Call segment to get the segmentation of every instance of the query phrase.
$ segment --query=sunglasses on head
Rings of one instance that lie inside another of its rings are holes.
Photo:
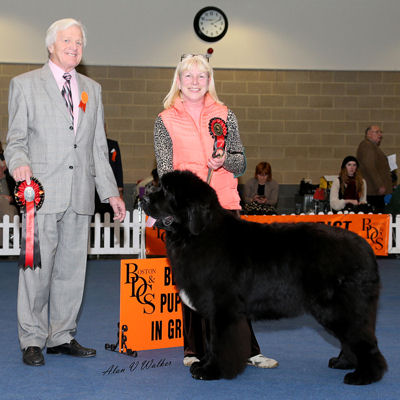
[[[209,62],[209,57],[207,55],[201,54],[184,54],[182,55],[181,56],[180,62],[181,61],[182,61],[188,58],[199,56],[203,57],[204,58]]]

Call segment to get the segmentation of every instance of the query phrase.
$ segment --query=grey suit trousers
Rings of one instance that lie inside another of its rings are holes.
[[[42,268],[20,270],[17,308],[18,320],[18,331],[21,349],[24,349],[29,346],[48,347],[56,346],[71,341],[76,330],[78,315],[82,300],[85,280],[87,256],[88,235],[90,216],[77,214],[69,207],[65,212],[54,214],[37,214]]]

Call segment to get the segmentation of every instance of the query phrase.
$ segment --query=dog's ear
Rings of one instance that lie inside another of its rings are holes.
[[[188,228],[190,232],[194,235],[198,235],[205,229],[208,224],[210,220],[211,216],[210,210],[208,206],[204,204],[195,203],[190,207],[188,209]]]

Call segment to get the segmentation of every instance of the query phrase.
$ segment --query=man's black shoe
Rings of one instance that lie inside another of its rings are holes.
[[[47,354],[64,354],[73,356],[86,358],[89,357],[93,357],[97,354],[95,349],[86,348],[82,346],[73,338],[70,343],[64,343],[64,344],[52,347],[47,347]]]
[[[45,364],[44,358],[41,350],[40,347],[34,346],[30,346],[26,348],[25,348],[23,352],[23,362],[28,365],[33,366],[40,366]]]

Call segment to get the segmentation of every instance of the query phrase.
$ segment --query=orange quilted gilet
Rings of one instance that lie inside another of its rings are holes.
[[[179,170],[189,170],[196,174],[206,182],[208,173],[207,160],[213,154],[214,138],[210,135],[208,126],[210,119],[217,117],[222,118],[226,123],[228,111],[227,107],[216,102],[207,94],[205,98],[205,102],[200,119],[200,131],[190,115],[186,111],[180,98],[176,99],[174,105],[170,108],[163,111],[160,115],[167,130],[171,138],[173,146],[173,168]],[[233,210],[240,209],[240,198],[237,189],[237,180],[232,173],[222,167],[217,170],[213,171],[210,184],[216,191],[219,200],[222,207]]]

